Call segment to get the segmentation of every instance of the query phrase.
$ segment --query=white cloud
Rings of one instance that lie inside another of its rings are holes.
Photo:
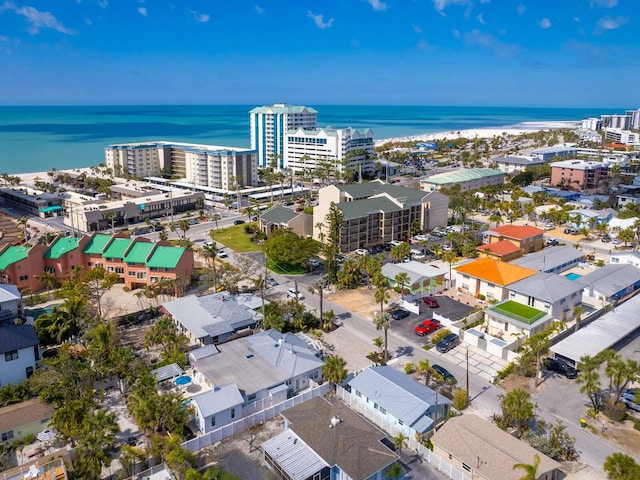
[[[497,55],[503,57],[510,57],[517,53],[518,48],[517,45],[503,43],[492,35],[483,32],[477,29],[474,29],[466,34],[465,34],[464,39],[467,44],[474,45],[479,45],[490,49]]]
[[[206,13],[199,13],[193,10],[188,10],[193,16],[195,21],[201,23],[205,23],[209,21],[210,19],[210,15]]]
[[[460,38],[461,34],[460,36],[460,31],[456,29],[455,29],[451,31],[453,32],[452,33],[455,38]]]
[[[257,5],[254,6],[256,13],[260,14],[264,14],[265,12],[264,8],[261,7]]]
[[[525,12],[526,10],[526,6],[524,5],[520,5],[517,7],[517,11],[518,15],[522,16]]]
[[[38,34],[41,28],[49,28],[65,34],[74,34],[75,32],[65,27],[49,12],[42,12],[33,7],[29,6],[18,7],[12,0],[6,0],[2,6],[0,6],[0,12],[7,10],[11,10],[18,15],[23,16],[30,24],[28,31],[32,34]]]
[[[483,14],[481,13],[479,14],[478,14],[476,18],[479,23],[484,25],[485,23],[486,25],[485,19],[484,21]]]
[[[9,37],[5,37],[7,36],[0,35],[0,42],[7,42],[9,41]]]
[[[580,21],[580,18],[576,16],[577,17],[573,17],[573,21],[577,23],[581,22]]]
[[[550,19],[545,17],[538,21],[537,24],[541,29],[547,29],[551,28],[552,24],[550,20]]]
[[[329,28],[331,27],[334,20],[333,18],[330,19],[325,22],[324,19],[323,14],[315,14],[308,10],[307,14],[308,18],[309,18],[313,19],[316,26],[321,29]]]
[[[367,0],[367,1],[374,10],[378,11],[382,11],[388,9],[388,5],[384,2],[381,0]]]
[[[472,5],[471,0],[433,0],[434,6],[437,11],[443,14],[444,9],[452,5],[461,5],[468,6]]]
[[[606,16],[599,19],[596,26],[596,30],[599,31],[610,30],[614,30],[627,23],[628,23],[629,19],[624,17],[619,17],[615,18],[615,19],[609,16]]]
[[[603,7],[606,8],[612,8],[617,6],[618,2],[618,0],[590,0],[590,7],[593,8]]]
[[[419,25],[413,24],[412,27],[415,33],[420,34],[422,34],[423,33],[422,29]]]
[[[140,15],[146,17],[148,14],[148,12],[146,8],[144,7],[139,7],[137,10]]]
[[[84,17],[84,23],[87,25],[91,26],[92,24],[92,20],[90,18],[86,17],[85,19]]]

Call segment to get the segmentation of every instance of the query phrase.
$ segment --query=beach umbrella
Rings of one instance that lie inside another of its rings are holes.
[[[36,437],[40,441],[44,442],[52,440],[56,437],[57,433],[57,431],[53,429],[46,429],[37,434]]]
[[[190,376],[186,375],[184,375],[177,377],[174,382],[178,386],[185,386],[189,384],[192,380]]]

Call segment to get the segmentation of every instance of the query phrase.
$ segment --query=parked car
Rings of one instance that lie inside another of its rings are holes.
[[[310,259],[308,262],[309,266],[313,268],[316,268],[320,266],[321,264],[321,262],[317,259]]]
[[[437,301],[434,297],[426,296],[422,298],[423,303],[425,303],[428,307],[433,308],[437,308],[440,306],[439,305]]]
[[[612,241],[612,238],[608,235],[604,235],[601,240],[604,243],[608,243]]]
[[[294,202],[292,201],[288,201],[284,203],[284,206],[290,206],[294,205]]]
[[[410,256],[415,260],[421,260],[426,258],[425,254],[421,252],[413,252],[413,250]]]
[[[209,247],[213,246],[214,244],[215,243],[211,240],[209,240],[204,242],[204,246]]]
[[[546,246],[555,246],[559,244],[558,240],[554,238],[548,238],[546,241]]]
[[[391,317],[395,320],[399,320],[410,316],[412,314],[408,311],[400,308],[395,310],[391,313]]]
[[[195,225],[199,223],[197,219],[189,219],[188,224],[191,225]]]
[[[275,286],[279,285],[279,282],[274,278],[270,276],[266,276],[265,279],[266,283],[267,283],[271,286]]]
[[[440,321],[431,319],[427,319],[422,322],[416,326],[414,330],[417,336],[424,336],[429,334],[441,327]]]
[[[369,254],[368,250],[364,248],[359,248],[355,250],[356,255],[365,256]]]
[[[566,378],[571,379],[575,379],[578,374],[578,370],[568,364],[562,360],[548,357],[543,360],[543,365],[547,370],[563,374]]]
[[[623,242],[620,239],[616,238],[612,240],[612,244],[615,245],[619,245]]]
[[[579,234],[579,229],[578,229],[574,227],[565,227],[563,231],[566,234],[576,235]]]
[[[449,383],[453,384],[457,383],[457,380],[454,375],[450,373],[447,369],[437,364],[433,364],[432,368],[436,373],[442,377],[445,383]]]
[[[429,240],[429,236],[424,234],[419,234],[414,236],[414,239],[418,241],[427,241]]]
[[[460,343],[460,339],[458,335],[453,333],[450,333],[436,344],[436,349],[438,352],[443,353],[447,352],[452,349]]]
[[[411,256],[407,256],[403,257],[402,261],[403,263],[407,263],[411,261],[412,260]]]
[[[224,251],[223,250],[219,250],[217,253],[217,257],[220,258],[228,258],[228,254]]]
[[[290,298],[297,298],[298,300],[302,300],[306,297],[300,292],[295,290],[295,288],[291,287],[287,290],[287,297]]]
[[[341,264],[345,261],[346,257],[344,255],[340,254],[336,256],[336,262],[337,264]]]
[[[384,250],[383,246],[381,245],[376,245],[369,248],[369,252],[372,254],[382,253]]]
[[[544,229],[548,231],[548,230],[552,230],[555,229],[555,225],[549,223],[544,225]]]
[[[638,397],[639,389],[635,388],[631,388],[625,390],[620,397],[620,401],[626,404],[627,408],[635,410],[640,412],[640,398]]]
[[[234,225],[240,225],[245,223],[245,221],[243,220],[235,220],[234,223]]]

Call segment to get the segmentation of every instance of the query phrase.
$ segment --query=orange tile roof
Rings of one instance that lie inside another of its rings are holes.
[[[544,230],[536,227],[530,226],[506,225],[502,225],[504,226],[495,227],[489,230],[489,233],[497,233],[502,236],[510,238],[519,239],[523,239],[528,238],[539,235],[544,234]]]
[[[521,249],[509,240],[502,240],[497,242],[496,242],[479,246],[477,249],[483,251],[487,250],[494,254],[499,256],[506,255],[517,252]]]
[[[482,258],[475,261],[455,267],[457,271],[473,277],[503,286],[505,286],[538,273],[537,271],[528,269],[504,262],[496,260],[492,258]]]

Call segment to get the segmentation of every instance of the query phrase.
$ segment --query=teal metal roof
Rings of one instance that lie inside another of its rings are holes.
[[[84,248],[83,253],[88,254],[101,255],[104,249],[111,237],[110,235],[96,234],[89,242]]]
[[[129,250],[124,258],[124,262],[131,264],[135,263],[144,264],[154,245],[152,242],[142,242],[138,241],[133,244]]]
[[[168,246],[158,246],[153,252],[151,256],[147,262],[146,266],[150,268],[175,268],[179,261],[185,251],[185,248]]]
[[[132,240],[128,238],[116,238],[102,254],[103,258],[123,259],[124,255]]]
[[[286,224],[300,214],[293,211],[293,210],[278,206],[275,206],[270,209],[264,212],[260,217],[263,221],[271,223],[282,224]]]
[[[79,238],[67,237],[62,237],[57,240],[47,251],[43,256],[43,258],[48,259],[59,259],[62,255],[71,251],[78,248]]]
[[[10,265],[14,263],[27,258],[29,249],[27,247],[17,246],[9,246],[0,256],[0,270],[4,270]]]
[[[389,213],[402,210],[403,208],[388,198],[383,196],[384,197],[377,197],[355,201],[347,202],[343,202],[335,205],[343,212],[343,221],[359,218],[366,216],[370,213],[379,212]]]

